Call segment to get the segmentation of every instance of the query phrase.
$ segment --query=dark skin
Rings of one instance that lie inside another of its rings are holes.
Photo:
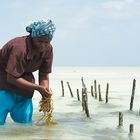
[[[39,85],[32,83],[22,78],[21,77],[17,78],[7,73],[7,81],[12,84],[18,87],[19,87],[29,90],[36,90],[41,94],[43,98],[46,97],[50,97],[51,95],[50,91],[49,90],[49,74],[45,73],[41,73],[40,71],[39,76]],[[35,48],[33,53],[41,52],[48,48],[50,44],[50,39],[48,37],[44,36],[42,37],[36,37],[32,38],[32,43],[34,47]]]
[[[47,48],[50,44],[50,39],[46,36],[42,36],[44,37],[36,37],[32,38],[32,42],[35,49],[34,50],[38,52],[41,52],[45,50],[46,48],[47,50]]]

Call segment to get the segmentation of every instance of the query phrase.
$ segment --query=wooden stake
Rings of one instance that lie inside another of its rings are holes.
[[[99,101],[103,101],[101,95],[101,93],[100,84],[98,85],[99,95]]]
[[[85,92],[84,94],[84,88],[82,88],[82,104],[83,112],[85,110],[84,101],[84,96]]]
[[[62,93],[62,97],[64,97],[64,87],[62,79],[61,81]]]
[[[91,93],[92,97],[94,97],[93,88],[93,86],[91,86]]]
[[[75,90],[77,91],[77,98],[79,102],[80,100],[79,93],[79,89]]]
[[[119,127],[122,127],[123,125],[123,113],[121,112],[119,112]]]
[[[89,113],[88,106],[87,94],[87,90],[85,88],[83,91],[83,107],[88,118],[89,117],[90,117]]]
[[[109,88],[109,84],[107,82],[106,93],[106,103],[108,103],[108,96]]]
[[[88,116],[86,117],[90,117],[88,107],[88,103],[86,98],[86,94],[84,94],[83,97],[84,106],[86,115]]]
[[[83,77],[81,79],[82,83],[82,87],[85,88],[86,86],[84,82]]]
[[[94,91],[95,99],[97,99],[97,84],[95,79],[94,81]]]
[[[135,91],[136,81],[134,78],[133,83],[132,92],[130,104],[130,111],[132,111],[133,107],[133,103]]]
[[[70,86],[68,81],[67,83],[68,87],[72,98],[73,97],[74,97]]]
[[[87,89],[88,88],[84,88],[84,90],[86,101],[88,101]]]
[[[87,91],[87,89],[86,88],[82,88],[82,102],[83,112],[85,109],[85,105],[84,101],[86,100],[86,102],[88,102]]]
[[[131,136],[133,134],[134,130],[134,125],[132,124],[131,123],[129,129]]]

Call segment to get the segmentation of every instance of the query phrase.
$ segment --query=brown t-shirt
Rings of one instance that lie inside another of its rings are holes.
[[[33,83],[35,82],[32,72],[39,70],[39,72],[45,73],[47,74],[51,72],[53,56],[53,50],[51,45],[48,46],[45,50],[46,51],[41,52],[31,53],[34,52],[34,46],[32,46],[31,39],[31,37],[29,36],[24,36],[22,37],[18,37],[9,41],[10,42],[6,43],[0,51],[0,89],[8,90],[9,91],[26,97],[31,98],[32,98],[34,91],[30,90],[26,90],[22,88],[17,87],[7,82],[7,73],[8,73],[17,78],[20,77],[21,77]]]

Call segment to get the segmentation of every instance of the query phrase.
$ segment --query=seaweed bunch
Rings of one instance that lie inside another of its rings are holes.
[[[50,125],[55,123],[53,120],[52,114],[53,110],[53,101],[51,97],[52,96],[48,97],[44,97],[40,100],[39,104],[40,110],[39,108],[39,112],[43,112],[44,114],[44,116],[39,120],[43,120],[44,119],[45,120],[45,124]]]

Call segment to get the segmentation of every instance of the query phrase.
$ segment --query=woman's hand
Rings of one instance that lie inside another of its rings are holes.
[[[49,89],[45,87],[40,85],[37,90],[39,91],[42,96],[42,98],[48,97],[48,98],[52,96],[52,94]]]

